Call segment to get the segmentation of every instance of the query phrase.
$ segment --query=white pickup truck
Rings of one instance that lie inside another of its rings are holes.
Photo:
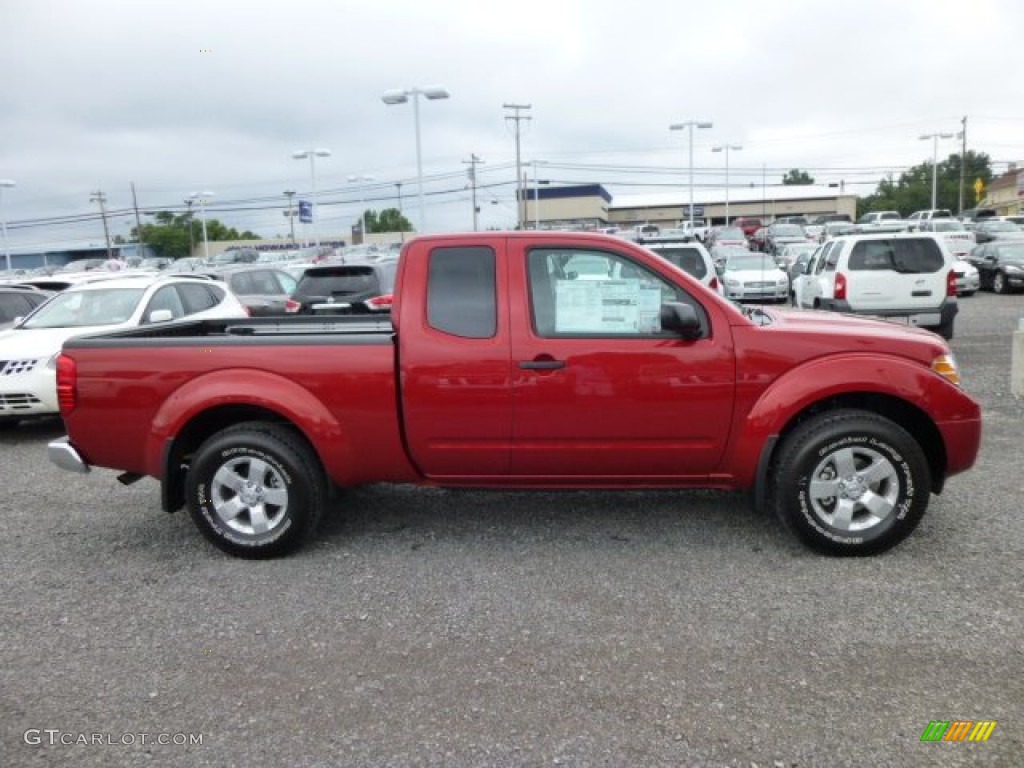
[[[702,220],[695,219],[692,225],[688,218],[678,222],[676,229],[680,231],[687,236],[692,237],[702,242],[705,242],[710,227],[705,224]]]
[[[856,220],[856,231],[866,233],[889,232],[899,232],[908,230],[908,222],[904,220],[898,211],[876,211],[866,213]]]

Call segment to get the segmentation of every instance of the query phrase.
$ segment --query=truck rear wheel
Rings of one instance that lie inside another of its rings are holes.
[[[882,553],[902,541],[917,527],[928,505],[932,477],[921,446],[903,428],[888,419],[869,412],[850,409],[820,414],[796,428],[781,445],[773,475],[773,499],[776,512],[785,525],[812,549],[832,555],[858,556]]]
[[[325,503],[325,485],[322,468],[310,448],[287,427],[263,422],[247,422],[224,430],[208,438],[195,453],[186,476],[186,499],[191,516],[202,534],[223,551],[243,558],[265,558],[285,554],[297,548],[316,528]]]

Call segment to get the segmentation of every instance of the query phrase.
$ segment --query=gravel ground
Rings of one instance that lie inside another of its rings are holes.
[[[985,439],[976,469],[952,480],[908,541],[883,557],[831,560],[805,551],[772,520],[752,513],[741,495],[704,492],[489,493],[377,486],[347,492],[313,543],[291,558],[261,563],[232,559],[204,542],[185,514],[164,515],[153,480],[123,489],[108,470],[73,477],[46,462],[44,444],[62,432],[59,422],[30,423],[0,437],[3,600],[0,604],[0,766],[519,766],[1020,766],[1024,752],[1021,480],[1024,404],[1009,395],[1010,336],[1024,310],[1024,296],[979,295],[962,301],[954,347],[969,389],[985,406]],[[988,743],[920,743],[929,720],[998,720]],[[201,745],[156,744],[160,734],[198,736]],[[104,744],[59,744],[95,734]]]

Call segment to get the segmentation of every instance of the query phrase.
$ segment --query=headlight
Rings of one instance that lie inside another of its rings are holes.
[[[52,370],[56,370],[57,360],[62,352],[58,352],[56,353],[48,359],[45,365],[46,368]]]
[[[725,278],[723,281],[726,286],[733,287],[738,287],[741,285],[740,281],[734,278]]]
[[[1024,270],[1017,266],[1009,264],[1003,266],[1006,272],[1011,272],[1015,273],[1024,272]]]
[[[777,281],[777,285],[782,286],[786,286],[788,283],[788,278],[784,277],[780,277]]]
[[[930,367],[934,371],[945,378],[956,386],[961,386],[961,379],[956,361],[952,354],[947,355],[940,355],[933,360]]]

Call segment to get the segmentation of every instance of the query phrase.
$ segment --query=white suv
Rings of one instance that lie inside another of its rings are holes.
[[[957,313],[957,277],[954,267],[954,258],[939,235],[927,233],[894,233],[843,236],[826,243],[818,254],[813,267],[817,279],[812,289],[811,306],[821,309],[891,318],[903,318],[911,325],[925,327],[949,339],[953,338],[954,320]],[[807,306],[806,293],[802,303]]]

